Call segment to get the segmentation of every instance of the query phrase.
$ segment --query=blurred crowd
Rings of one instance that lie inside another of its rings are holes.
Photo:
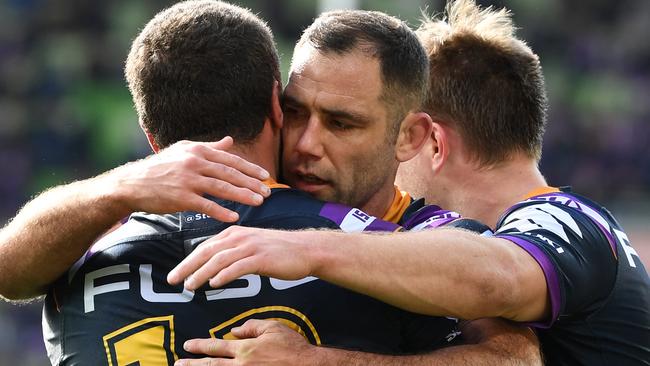
[[[155,13],[174,2],[169,0],[111,1],[60,0],[1,0],[0,5],[0,192],[0,225],[4,225],[30,197],[48,187],[93,175],[149,153],[146,141],[141,135],[122,73],[123,66],[131,41],[142,27]],[[505,6],[513,11],[521,35],[541,57],[551,104],[541,169],[552,185],[571,185],[577,191],[607,204],[641,204],[650,198],[650,44],[650,2],[642,0],[569,0],[511,0],[507,1],[478,1],[484,5]],[[0,365],[47,365],[40,332],[39,304],[19,308],[0,303]],[[324,4],[316,0],[250,0],[233,2],[250,8],[268,21],[274,31],[282,59],[285,80],[294,42]],[[365,9],[383,10],[417,25],[422,7],[430,13],[442,11],[443,1],[413,1],[359,0],[351,2]]]

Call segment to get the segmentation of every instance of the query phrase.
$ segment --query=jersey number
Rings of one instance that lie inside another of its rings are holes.
[[[174,348],[175,341],[174,322],[173,314],[168,316],[158,317],[144,319],[121,328],[103,337],[103,341],[109,366],[130,366],[134,365],[147,366],[173,365],[178,358]],[[248,320],[253,318],[279,321],[300,334],[313,344],[321,345],[320,336],[307,316],[295,309],[284,306],[268,306],[260,308],[251,309],[209,330],[211,338],[235,339],[229,331],[233,327],[242,325]]]
[[[143,366],[173,365],[178,358],[174,349],[174,331],[173,316],[163,316],[165,317],[148,318],[123,327],[103,337],[103,340],[109,366],[124,366],[136,364]]]

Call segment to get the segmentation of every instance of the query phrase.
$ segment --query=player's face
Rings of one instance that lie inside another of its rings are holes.
[[[386,189],[392,190],[397,164],[395,157],[395,142],[388,138],[388,114],[385,103],[380,98],[382,87],[379,62],[357,51],[342,55],[324,54],[309,46],[297,48],[292,65],[292,71],[283,98],[284,123],[283,134],[284,179],[294,187],[307,192],[322,200],[338,202],[362,208],[377,204],[377,193]]]

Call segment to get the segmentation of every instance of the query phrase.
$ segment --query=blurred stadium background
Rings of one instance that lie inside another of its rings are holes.
[[[122,73],[123,66],[131,41],[144,24],[157,12],[175,2],[160,0],[123,0],[101,1],[71,0],[0,0],[0,197],[0,225],[4,225],[30,197],[50,186],[90,176],[150,153],[139,128]],[[505,6],[512,10],[522,36],[541,57],[550,98],[549,126],[545,142],[542,170],[552,185],[566,185],[607,205],[619,218],[646,264],[650,264],[650,232],[648,203],[650,195],[650,2],[645,0],[511,0],[507,1],[478,1],[485,5]],[[281,53],[285,80],[293,46],[300,33],[321,10],[345,5],[388,12],[417,25],[421,7],[440,13],[444,1],[326,0],[235,0],[237,4],[251,8],[271,24]],[[39,303],[18,307],[0,302],[0,366],[13,365],[38,366],[48,364],[41,336]]]

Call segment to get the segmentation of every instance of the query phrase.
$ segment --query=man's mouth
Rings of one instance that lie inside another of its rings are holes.
[[[296,179],[294,183],[295,188],[305,191],[309,193],[314,193],[322,189],[326,186],[332,183],[313,174],[307,173],[293,172]]]
[[[298,178],[306,183],[313,184],[327,184],[328,182],[315,175],[311,174],[303,174],[297,173]]]

